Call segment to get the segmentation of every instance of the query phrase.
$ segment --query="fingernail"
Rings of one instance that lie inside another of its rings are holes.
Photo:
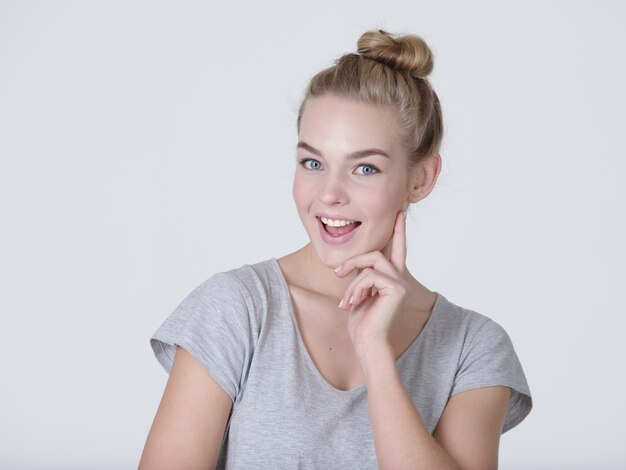
[[[343,298],[342,298],[339,304],[338,308],[341,308],[343,304]]]
[[[354,298],[353,294],[350,298],[349,303],[350,304],[352,304]]]
[[[339,266],[333,270],[335,271],[333,272],[338,272],[341,268],[342,267],[341,265]]]

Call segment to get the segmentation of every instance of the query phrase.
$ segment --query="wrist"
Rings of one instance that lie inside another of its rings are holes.
[[[375,376],[380,373],[384,373],[391,370],[396,371],[396,362],[395,352],[392,346],[387,342],[380,341],[382,342],[373,342],[363,346],[359,354],[360,363],[367,380]]]

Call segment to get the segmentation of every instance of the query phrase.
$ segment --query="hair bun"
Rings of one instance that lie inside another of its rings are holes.
[[[414,78],[426,78],[433,70],[433,55],[425,41],[420,36],[412,34],[398,35],[394,36],[380,29],[365,32],[357,42],[358,53],[365,57],[378,61],[398,70],[407,70]]]

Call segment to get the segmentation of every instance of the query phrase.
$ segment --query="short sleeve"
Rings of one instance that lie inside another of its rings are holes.
[[[150,344],[157,359],[169,375],[172,367],[177,345],[189,352],[224,390],[234,402],[242,387],[252,357],[254,322],[246,301],[246,296],[241,284],[235,277],[225,272],[214,275],[194,289],[176,308],[166,319],[150,339]]]
[[[519,424],[529,413],[532,407],[532,399],[524,372],[509,336],[505,330],[495,321],[489,319],[481,325],[476,333],[463,350],[450,395],[472,389],[493,386],[506,386],[512,389],[507,412],[503,426],[502,434]]]

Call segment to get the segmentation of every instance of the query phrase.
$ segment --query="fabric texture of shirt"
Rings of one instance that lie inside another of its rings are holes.
[[[217,465],[217,469],[378,469],[367,401],[367,385],[363,384],[351,390],[342,391],[329,384],[315,366],[304,344],[296,322],[288,286],[276,259],[272,259],[215,274],[194,289],[165,320],[150,339],[150,344],[160,364],[170,373],[177,345],[188,351],[234,401]],[[506,386],[512,389],[502,433],[506,432],[521,422],[532,409],[532,399],[524,372],[509,336],[499,324],[484,315],[455,305],[436,291],[437,298],[427,322],[418,336],[396,361],[400,377],[428,430],[432,435],[450,396],[460,392],[488,386]]]

